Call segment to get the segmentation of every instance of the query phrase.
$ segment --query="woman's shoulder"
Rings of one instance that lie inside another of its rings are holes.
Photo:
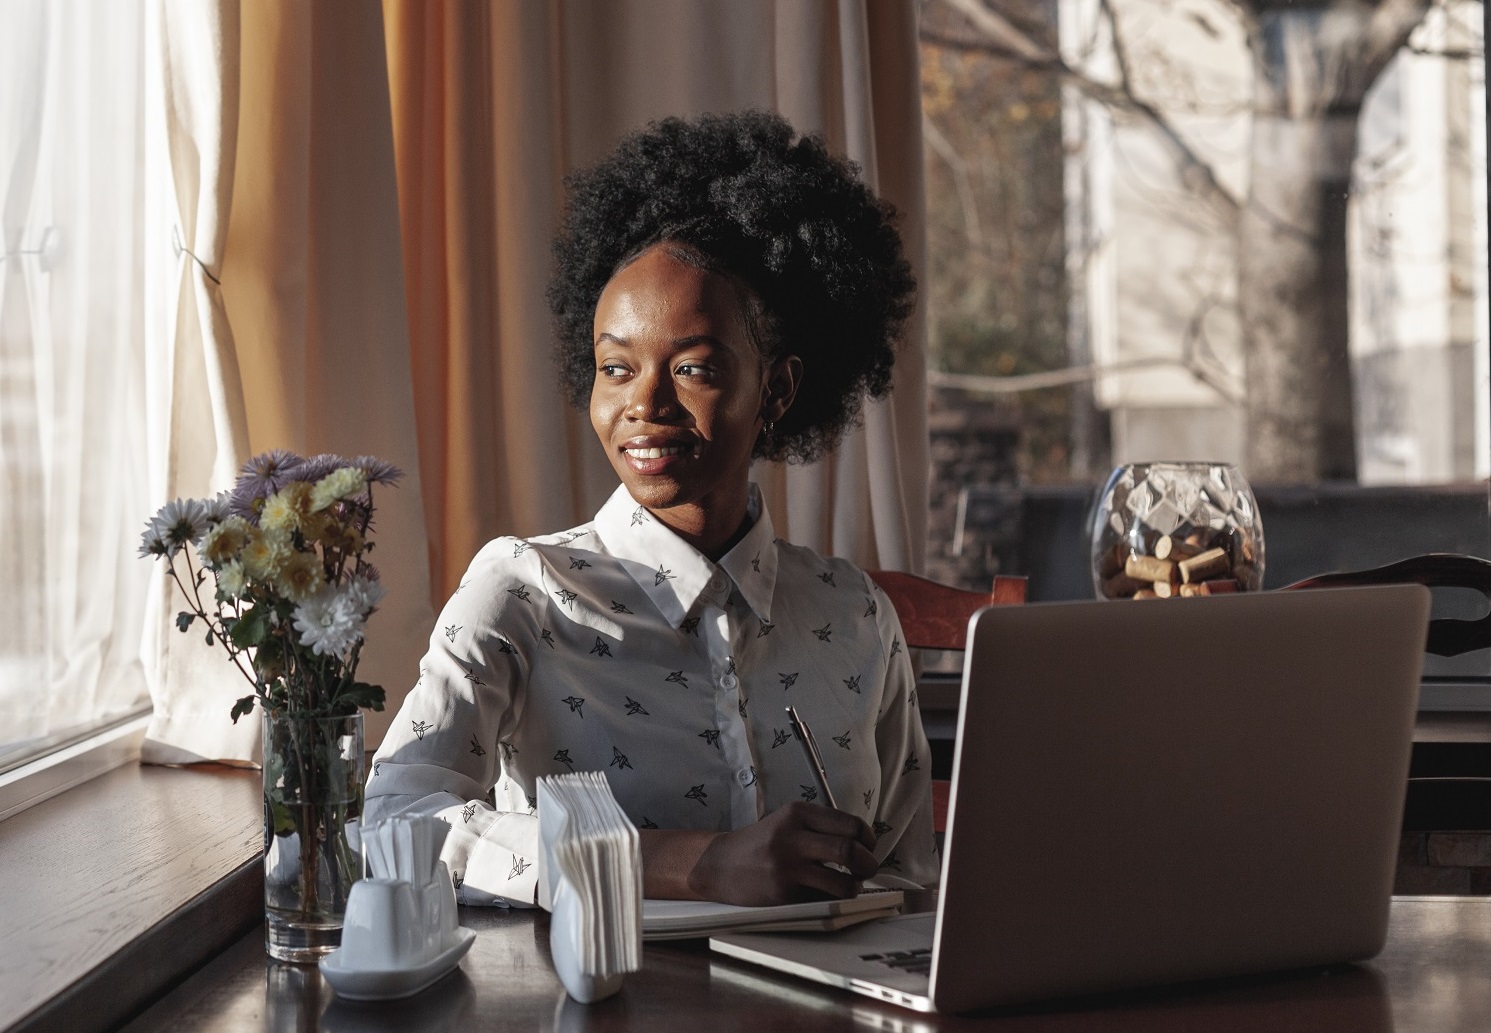
[[[488,594],[537,584],[545,579],[545,571],[566,566],[575,567],[578,557],[591,557],[577,562],[590,564],[602,546],[589,523],[563,531],[527,537],[500,536],[487,542],[471,561],[461,583],[461,588],[478,587]]]
[[[789,579],[815,579],[831,587],[862,589],[867,592],[874,590],[874,583],[864,571],[849,560],[834,556],[826,556],[809,547],[777,539],[775,543],[778,551],[778,577]]]

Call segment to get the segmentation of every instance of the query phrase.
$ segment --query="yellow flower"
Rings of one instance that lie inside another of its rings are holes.
[[[247,542],[240,554],[240,558],[246,573],[253,580],[270,580],[279,572],[280,568],[292,551],[288,536],[276,533],[266,534],[262,529],[252,529]]]
[[[304,482],[296,481],[288,484],[282,489],[266,499],[260,517],[260,527],[267,531],[288,533],[301,528],[302,520],[312,512],[312,487]]]
[[[221,596],[229,598],[236,598],[241,596],[247,586],[247,579],[243,565],[236,561],[230,561],[223,564],[216,574],[218,591]]]
[[[314,542],[323,538],[328,533],[328,528],[335,524],[329,513],[323,512],[313,512],[301,519],[300,530],[302,537],[308,542]]]
[[[351,524],[329,519],[321,536],[321,541],[328,550],[336,550],[348,555],[357,555],[365,548],[365,540],[361,532]]]
[[[200,548],[200,553],[209,565],[218,568],[236,559],[249,540],[252,526],[240,516],[229,516],[209,530]]]
[[[274,589],[292,601],[300,602],[317,591],[324,582],[321,560],[315,551],[292,551],[273,580]]]
[[[324,510],[338,500],[359,495],[367,491],[367,478],[364,471],[357,467],[343,467],[332,472],[317,482],[312,492],[312,510],[317,511]]]

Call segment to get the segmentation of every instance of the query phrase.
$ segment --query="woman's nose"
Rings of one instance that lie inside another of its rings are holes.
[[[678,416],[680,407],[670,379],[666,376],[655,372],[639,374],[633,381],[625,415],[633,419],[644,421],[668,419]]]

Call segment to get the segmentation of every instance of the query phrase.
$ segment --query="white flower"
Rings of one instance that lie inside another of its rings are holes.
[[[361,640],[364,615],[348,586],[326,586],[306,597],[296,608],[293,615],[293,624],[302,644],[318,655],[342,656]]]
[[[366,493],[368,481],[366,474],[358,467],[343,467],[328,474],[317,482],[312,490],[311,507],[314,511],[324,510],[335,502],[344,499]]]
[[[204,516],[209,525],[221,524],[231,514],[231,494],[224,490],[211,500],[204,500]]]
[[[364,619],[384,596],[386,591],[383,585],[375,579],[359,576],[351,579],[344,588],[349,599]]]
[[[247,579],[242,563],[231,561],[224,564],[216,573],[216,578],[218,590],[221,595],[228,598],[236,598],[241,596],[247,586]]]
[[[176,499],[169,502],[150,520],[142,537],[140,556],[166,556],[172,559],[186,544],[199,542],[208,527],[208,501],[195,499]]]

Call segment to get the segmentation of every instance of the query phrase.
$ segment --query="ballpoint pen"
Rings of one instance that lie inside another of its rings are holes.
[[[810,729],[797,713],[795,707],[790,705],[785,708],[794,731],[802,744],[810,765],[816,774],[820,787],[829,806],[836,810],[839,809],[830,787],[822,759]]]

